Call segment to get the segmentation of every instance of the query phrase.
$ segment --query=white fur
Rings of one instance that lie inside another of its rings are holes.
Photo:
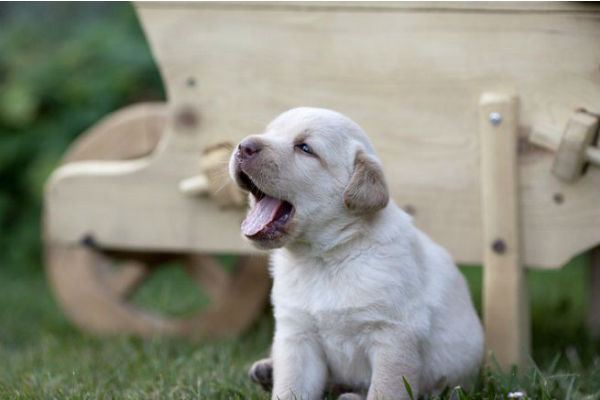
[[[252,177],[260,188],[270,194],[280,196],[293,204],[296,211],[293,230],[272,254],[272,273],[274,280],[272,295],[276,324],[272,353],[274,377],[273,398],[321,398],[327,383],[343,384],[371,399],[406,398],[402,376],[409,381],[415,395],[436,393],[446,385],[467,385],[479,367],[483,352],[483,332],[472,304],[465,280],[446,251],[414,226],[410,217],[392,202],[372,216],[351,212],[344,205],[342,194],[352,175],[355,155],[359,149],[375,159],[374,150],[359,126],[340,114],[324,109],[300,108],[288,111],[271,123],[264,134],[257,136],[270,149],[262,155],[277,166]],[[303,132],[311,132],[308,141],[323,162],[286,149],[293,147],[294,138]]]

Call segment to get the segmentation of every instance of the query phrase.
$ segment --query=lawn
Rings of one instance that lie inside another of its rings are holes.
[[[247,371],[252,361],[266,354],[273,329],[273,323],[268,310],[248,333],[237,339],[206,342],[159,337],[147,341],[128,336],[97,338],[80,332],[70,324],[54,300],[41,269],[24,273],[12,268],[3,268],[0,272],[0,398],[57,398],[194,399],[269,398],[248,380]],[[533,356],[536,361],[520,380],[515,374],[501,373],[494,369],[483,369],[477,386],[470,392],[459,394],[462,398],[505,398],[509,392],[523,390],[532,398],[549,398],[593,399],[600,398],[600,343],[590,340],[585,333],[585,257],[579,257],[560,271],[531,271],[529,275],[533,325]],[[156,275],[137,297],[137,303],[166,313],[179,314],[188,312],[204,303],[202,295],[176,266],[171,266]],[[468,278],[476,304],[480,303],[481,268],[464,267],[463,271]]]

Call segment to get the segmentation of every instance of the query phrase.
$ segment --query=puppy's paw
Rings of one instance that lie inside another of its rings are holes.
[[[361,395],[356,393],[343,393],[336,399],[339,400],[364,400],[364,396]]]
[[[260,384],[265,391],[271,391],[273,383],[273,373],[272,360],[269,358],[256,361],[252,366],[249,371],[249,376],[252,381],[258,384]]]

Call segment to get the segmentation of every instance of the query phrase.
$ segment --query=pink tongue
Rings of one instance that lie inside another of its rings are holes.
[[[267,196],[265,196],[258,202],[255,205],[250,211],[245,219],[242,223],[241,228],[244,235],[248,236],[252,236],[264,229],[273,219],[280,205],[283,204],[281,200]]]

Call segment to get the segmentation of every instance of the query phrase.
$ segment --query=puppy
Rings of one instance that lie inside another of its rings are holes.
[[[408,395],[404,379],[410,384],[414,397],[437,393],[447,386],[466,385],[478,370],[483,354],[482,327],[473,307],[465,280],[446,251],[414,226],[410,217],[390,199],[382,168],[366,135],[354,121],[332,110],[302,107],[287,111],[270,123],[263,134],[246,137],[239,145],[230,160],[230,174],[237,184],[250,192],[250,210],[241,227],[243,235],[259,248],[274,249],[271,260],[274,283],[272,294],[276,326],[270,359],[258,361],[251,370],[251,377],[268,388],[272,376],[272,399],[320,399],[328,384],[340,385],[353,391],[340,397],[346,399],[406,399]]]

